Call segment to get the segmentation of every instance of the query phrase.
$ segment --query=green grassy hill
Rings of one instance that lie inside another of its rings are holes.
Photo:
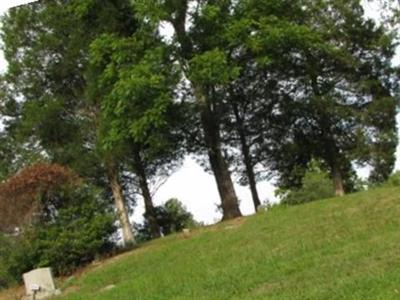
[[[140,299],[326,299],[400,299],[400,188],[387,188],[312,203],[294,207],[277,207],[257,215],[200,229],[191,233],[189,238],[177,235],[151,242],[138,249],[113,258],[95,267],[91,267],[76,278],[61,284],[64,288],[64,295],[56,299],[103,299],[107,300]]]

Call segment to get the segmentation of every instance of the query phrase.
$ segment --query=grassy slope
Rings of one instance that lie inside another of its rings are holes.
[[[150,243],[139,249],[114,258],[91,270],[69,283],[70,286],[60,299],[105,299],[109,300],[138,299],[308,299],[394,299],[400,298],[400,188],[391,188],[350,195],[340,199],[330,199],[294,207],[277,207],[268,212],[195,231],[187,240],[180,234]],[[114,289],[103,289],[110,285],[115,285]]]

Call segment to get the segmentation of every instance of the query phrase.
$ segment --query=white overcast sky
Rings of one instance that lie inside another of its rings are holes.
[[[170,198],[175,197],[182,201],[185,205],[194,215],[196,220],[208,223],[213,223],[219,220],[221,216],[216,210],[216,205],[220,203],[216,184],[213,176],[204,172],[202,168],[196,163],[194,159],[187,157],[181,169],[171,176],[168,180],[157,192],[154,200],[156,205],[163,203]],[[235,185],[236,192],[240,201],[240,207],[243,214],[252,214],[254,211],[251,199],[251,195],[248,188]],[[262,201],[269,199],[274,202],[274,190],[273,185],[267,182],[258,184],[259,195]],[[6,12],[8,8],[35,1],[29,0],[0,0],[0,14]],[[370,17],[377,17],[378,6],[371,2],[365,3],[366,15]],[[140,200],[133,216],[133,221],[141,222],[144,209],[143,205]],[[2,54],[0,50],[0,71],[4,71],[7,67]],[[397,156],[396,169],[400,169],[400,147],[397,148]],[[396,63],[400,61],[397,56]],[[398,116],[398,124],[400,119]]]

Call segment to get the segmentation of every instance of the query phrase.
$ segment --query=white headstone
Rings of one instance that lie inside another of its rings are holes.
[[[60,293],[56,289],[53,278],[50,268],[39,268],[41,269],[36,269],[24,274],[23,273],[23,278],[26,290],[26,295],[27,295],[26,299],[34,299],[36,300],[45,299]]]
[[[190,237],[190,229],[186,228],[185,228],[181,231],[183,232],[183,236],[186,238]]]

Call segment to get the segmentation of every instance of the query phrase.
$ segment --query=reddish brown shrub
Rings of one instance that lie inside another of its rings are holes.
[[[39,163],[23,169],[0,185],[0,231],[6,232],[14,230],[14,228],[32,222],[33,218],[41,213],[46,207],[51,206],[55,207],[60,203],[55,203],[61,200],[54,197],[57,193],[67,188],[79,184],[79,179],[72,170],[66,167],[56,164]]]

